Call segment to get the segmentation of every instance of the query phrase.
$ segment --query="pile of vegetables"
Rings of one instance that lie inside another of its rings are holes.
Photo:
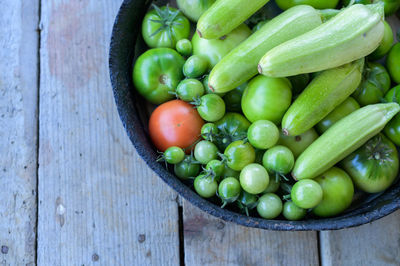
[[[156,106],[149,119],[149,131],[152,142],[160,154],[159,161],[200,195],[214,202],[249,215],[258,215],[266,219],[273,219],[281,215],[289,220],[300,220],[307,216],[331,217],[340,214],[352,204],[355,189],[367,193],[380,193],[395,183],[399,168],[399,160],[396,146],[400,146],[400,84],[400,56],[400,44],[394,44],[393,31],[384,19],[386,15],[394,14],[400,6],[400,1],[354,1],[322,0],[275,1],[284,12],[276,16],[265,18],[262,13],[270,0],[177,0],[179,9],[167,6],[159,7],[153,5],[142,21],[142,36],[149,49],[134,61],[133,80],[136,90],[149,102]]]

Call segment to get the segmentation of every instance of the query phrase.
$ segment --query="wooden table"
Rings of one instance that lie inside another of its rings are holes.
[[[400,265],[400,211],[378,221],[357,228],[331,232],[275,232],[246,228],[211,217],[183,200],[151,171],[139,157],[127,137],[117,114],[110,85],[108,69],[108,46],[114,18],[122,0],[0,0],[0,179],[0,265],[170,265]]]

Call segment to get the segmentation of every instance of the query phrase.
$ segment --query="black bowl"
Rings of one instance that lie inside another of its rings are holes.
[[[302,221],[270,220],[254,217],[249,217],[227,209],[222,209],[217,205],[198,196],[192,189],[166,170],[164,165],[156,162],[157,153],[148,136],[147,131],[146,106],[143,99],[136,92],[131,79],[132,62],[140,52],[141,42],[140,33],[141,21],[148,7],[148,1],[142,0],[125,0],[122,5],[116,18],[112,34],[110,49],[110,75],[115,99],[120,117],[128,135],[138,153],[152,170],[156,172],[163,180],[184,198],[207,213],[227,221],[250,227],[284,231],[305,230],[332,230],[356,226],[376,220],[389,214],[400,208],[400,181],[384,192],[379,195],[364,196],[357,200],[348,211],[340,216],[326,219],[311,218]]]

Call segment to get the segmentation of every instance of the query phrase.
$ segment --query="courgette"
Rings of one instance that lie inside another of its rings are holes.
[[[266,52],[278,45],[282,43],[298,36],[315,28],[322,24],[321,16],[318,11],[310,6],[300,5],[292,8],[284,12],[268,22],[246,40],[234,49],[219,62],[212,70],[210,76],[210,86],[217,92],[227,92],[246,82],[257,74],[257,65],[259,61]]]
[[[292,171],[292,175],[295,180],[314,178],[326,171],[365,143],[371,138],[380,132],[391,118],[400,111],[400,106],[396,103],[379,104],[369,105],[359,109],[337,122],[309,146],[298,158]]]
[[[356,90],[362,79],[363,68],[364,64],[364,59],[360,59],[352,63],[339,67],[324,71],[314,78],[311,82],[289,108],[285,114],[282,121],[282,128],[285,135],[296,136],[305,132],[314,126],[333,110]]]
[[[284,77],[307,73],[316,72],[340,66],[351,62],[366,56],[371,53],[379,46],[384,34],[384,22],[383,24],[384,11],[383,2],[375,4],[369,5],[356,4],[346,8],[337,15],[313,30],[286,42],[272,49],[265,54],[259,62],[258,69],[261,74],[272,77]]]

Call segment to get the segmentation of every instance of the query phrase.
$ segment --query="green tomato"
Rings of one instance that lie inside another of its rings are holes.
[[[339,1],[340,0],[276,0],[277,5],[281,8],[281,9],[286,10],[294,6],[301,5],[309,5],[317,9],[332,9],[336,7]]]
[[[225,170],[225,165],[222,161],[218,160],[212,160],[208,162],[206,166],[206,170],[211,171],[211,173],[215,175],[217,177],[219,177],[223,175]]]
[[[214,123],[207,123],[203,125],[201,129],[201,135],[203,138],[204,139],[209,141],[214,142],[214,141],[218,136],[219,131],[217,127]]]
[[[291,83],[293,88],[292,90],[294,95],[298,95],[306,88],[310,81],[310,75],[308,74],[299,74],[299,75],[288,77]]]
[[[343,160],[342,163],[344,169],[352,178],[356,186],[361,190],[370,193],[377,193],[386,190],[393,182],[398,175],[399,165],[398,153],[394,144],[381,133],[370,140],[364,145]]]
[[[272,78],[259,75],[251,80],[244,92],[241,103],[243,112],[247,119],[252,122],[259,120],[269,120],[278,125],[281,121],[284,114],[290,105],[291,103],[291,98],[292,94],[290,81],[285,78]]]
[[[390,75],[393,81],[398,84],[400,83],[400,43],[396,43],[391,49],[387,57],[387,59],[386,64]]]
[[[174,96],[170,92],[174,92],[177,86],[183,77],[182,69],[184,62],[184,58],[174,50],[167,48],[154,48],[156,49],[151,49],[139,56],[135,63],[133,71],[133,80],[136,90],[146,99],[152,103],[156,104],[160,104],[172,99]]]
[[[280,184],[280,180],[279,176],[275,175],[275,177],[273,176],[269,178],[269,183],[267,187],[262,193],[272,193],[276,192],[279,188],[281,183]]]
[[[205,120],[210,122],[214,122],[220,119],[224,116],[225,112],[225,104],[221,97],[215,94],[207,94],[203,96],[202,96],[198,102],[195,102],[195,105],[197,105],[197,110],[200,116]]]
[[[279,130],[275,124],[270,121],[266,120],[258,120],[252,124],[249,128],[247,133],[247,137],[249,141],[252,146],[258,149],[267,149],[275,145],[279,139]]]
[[[378,48],[370,55],[369,56],[372,60],[376,60],[381,58],[389,52],[392,46],[394,41],[393,32],[390,25],[385,21],[383,21],[384,25],[384,36]]]
[[[223,118],[215,122],[218,128],[219,132],[219,137],[217,141],[217,145],[221,150],[225,150],[228,145],[235,141],[244,139],[247,135],[247,131],[251,123],[242,115],[238,113],[230,113],[226,113]]]
[[[353,94],[353,96],[361,106],[369,105],[370,104],[379,103],[386,93],[390,88],[391,81],[389,74],[385,68],[385,67],[377,63],[368,62],[364,70],[363,76],[363,80],[359,86]]]
[[[196,144],[194,151],[194,156],[197,161],[203,164],[206,164],[215,159],[219,156],[217,154],[218,150],[218,147],[217,149],[216,145],[209,141],[203,140]]]
[[[338,121],[351,113],[356,110],[360,108],[360,106],[357,101],[353,98],[349,96],[346,100],[339,105],[325,117],[318,123],[315,127],[319,134],[323,133],[334,124]]]
[[[226,55],[248,37],[250,36],[252,32],[245,24],[241,24],[241,25],[225,36],[224,36],[219,39],[208,39],[200,38],[197,32],[194,35],[192,39],[193,50],[193,54],[201,56],[207,59],[209,63],[209,71]]]
[[[283,134],[283,132],[280,133],[280,138],[278,142],[279,145],[282,145],[288,147],[292,152],[295,158],[296,158],[312,143],[319,137],[316,131],[313,128],[297,136],[287,136]]]
[[[247,216],[249,216],[249,210],[254,209],[257,205],[257,203],[258,199],[256,195],[252,194],[249,193],[243,190],[242,190],[237,200],[237,204],[240,210],[246,213]]]
[[[185,156],[185,153],[182,148],[174,146],[172,146],[165,150],[164,155],[165,161],[170,164],[175,164],[179,163],[183,161]]]
[[[227,177],[221,181],[218,187],[218,196],[222,199],[223,203],[222,208],[227,204],[231,203],[235,201],[236,201],[239,196],[241,191],[241,187],[239,182],[236,178],[232,177]]]
[[[194,181],[194,188],[197,193],[202,197],[205,198],[210,198],[217,194],[216,193],[218,188],[218,184],[213,177],[209,176],[203,174],[196,177]]]
[[[160,47],[175,48],[177,41],[188,38],[190,33],[190,24],[187,18],[181,14],[179,10],[171,7],[164,6],[160,8],[153,4],[154,9],[148,12],[145,16],[142,23],[142,32],[143,38],[147,45],[152,48]]]
[[[313,209],[313,213],[318,216],[323,217],[330,217],[338,214],[342,212],[350,206],[354,193],[354,187],[351,179],[346,172],[336,167],[334,167],[315,179],[315,181],[318,182],[323,192],[323,197],[321,202]]]
[[[259,198],[257,207],[257,211],[260,216],[265,219],[273,219],[279,216],[282,211],[282,201],[276,194],[272,193],[267,193],[265,194]]]
[[[191,156],[186,155],[184,160],[183,161],[179,163],[174,165],[174,171],[175,175],[179,177],[181,179],[188,179],[192,177],[194,177],[199,173],[200,169],[200,165],[194,161],[193,157]]]
[[[205,90],[205,94],[215,94],[221,97],[224,97],[225,95],[225,93],[217,93],[213,92],[209,86],[208,85],[209,75],[205,75],[203,79],[203,83]]]
[[[313,208],[319,204],[322,200],[323,196],[323,191],[319,183],[313,180],[309,179],[304,179],[295,183],[292,188],[291,193],[291,198],[294,203],[299,207],[305,209]]]
[[[242,111],[241,106],[241,102],[242,96],[244,91],[247,86],[247,83],[245,83],[226,93],[224,97],[223,96],[224,103],[225,101],[227,111],[237,112],[241,112]]]
[[[178,98],[184,101],[190,102],[203,95],[204,93],[204,88],[202,83],[196,79],[186,79],[181,81],[178,85],[176,89],[176,94]]]
[[[236,171],[240,171],[246,166],[254,162],[255,158],[255,153],[254,148],[248,143],[243,142],[245,141],[240,140],[230,143],[226,149],[225,148],[224,154],[227,160],[227,166]],[[250,193],[252,192],[247,191]]]
[[[176,0],[177,4],[180,10],[191,20],[195,22],[197,22],[200,17],[216,0]]]
[[[384,131],[387,137],[392,141],[398,146],[400,146],[400,115],[397,115],[385,126]],[[386,94],[385,99],[388,102],[395,102],[400,103],[400,85],[397,86],[393,88]]]
[[[284,203],[283,208],[283,215],[287,220],[296,221],[300,220],[304,218],[307,212],[305,209],[299,207],[294,203],[292,201],[288,201]]]
[[[208,61],[200,56],[194,55],[193,55],[188,58],[183,67],[183,72],[186,77],[191,78],[197,78],[205,74],[208,68]]]
[[[266,151],[263,157],[263,166],[269,171],[274,173],[285,174],[289,173],[292,169],[294,165],[294,156],[290,149],[284,146],[278,145]]]
[[[263,166],[258,164],[252,163],[253,164],[249,164],[243,168],[240,174],[240,184],[243,189],[244,190],[249,193],[253,194],[257,194],[261,193],[268,187],[269,181],[269,176],[267,171]]]
[[[181,55],[186,56],[190,56],[192,53],[192,44],[190,40],[186,39],[182,39],[178,41],[176,45],[176,49]]]

